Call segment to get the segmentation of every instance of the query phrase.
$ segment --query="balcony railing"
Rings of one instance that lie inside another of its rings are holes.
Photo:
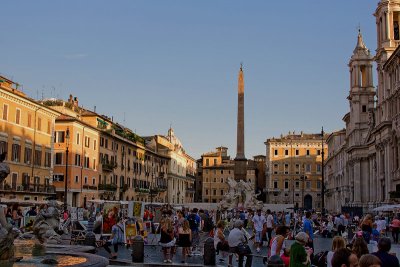
[[[37,193],[54,194],[55,192],[55,186],[51,185],[36,184],[22,185],[17,185],[11,186],[8,184],[0,184],[0,191],[14,192],[33,193]]]
[[[110,191],[116,191],[117,187],[115,184],[99,184],[98,187],[99,190]]]
[[[112,172],[114,168],[115,169],[117,166],[117,164],[113,162],[109,163],[103,163],[102,165],[102,169],[103,171]]]
[[[135,190],[135,192],[142,193],[150,193],[150,189],[148,188],[144,188],[136,187]]]
[[[87,185],[83,185],[83,189],[90,190],[97,190],[97,186],[93,185],[89,185],[85,184]]]

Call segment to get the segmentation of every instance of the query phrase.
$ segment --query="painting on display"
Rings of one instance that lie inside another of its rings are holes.
[[[106,202],[104,203],[103,214],[103,233],[106,234],[110,234],[111,232],[112,226],[117,223],[117,218],[119,214],[120,204],[121,203]]]

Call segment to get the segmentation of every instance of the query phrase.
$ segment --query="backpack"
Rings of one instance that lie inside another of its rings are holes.
[[[315,255],[312,260],[312,264],[317,267],[326,267],[327,265],[327,257],[328,251],[322,251],[316,254]]]
[[[197,231],[198,229],[199,224],[197,220],[196,219],[196,214],[193,214],[193,213],[189,215],[187,221],[188,219],[189,225],[191,230]]]
[[[214,227],[214,225],[212,219],[208,216],[207,216],[204,221],[203,231],[207,232],[211,231]]]

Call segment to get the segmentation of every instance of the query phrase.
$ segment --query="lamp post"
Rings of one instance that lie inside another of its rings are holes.
[[[70,139],[69,132],[69,127],[67,127],[65,139],[66,141],[66,162],[65,177],[65,181],[64,198],[64,209],[66,212],[67,208],[67,193],[68,175],[68,162],[69,144]]]
[[[321,169],[322,173],[321,178],[321,199],[322,197],[321,203],[322,213],[320,214],[324,215],[325,211],[325,205],[324,196],[325,192],[324,179],[324,131],[322,126],[321,132],[321,136],[322,150],[321,154],[322,158],[321,163]]]

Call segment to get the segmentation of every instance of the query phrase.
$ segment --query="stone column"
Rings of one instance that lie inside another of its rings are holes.
[[[238,102],[237,125],[237,153],[235,158],[234,175],[235,180],[239,181],[240,180],[246,180],[247,172],[247,160],[245,156],[244,131],[244,82],[242,66],[241,65],[238,77]]]
[[[353,167],[354,177],[353,175],[354,181],[354,202],[359,203],[361,202],[361,185],[360,176],[361,174],[360,169],[361,163],[360,165],[360,160],[356,160]]]

